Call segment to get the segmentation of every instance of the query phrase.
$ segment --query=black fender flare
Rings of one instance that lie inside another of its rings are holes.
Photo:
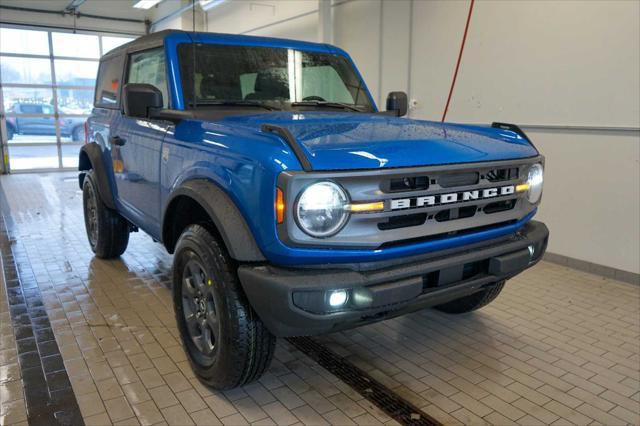
[[[171,208],[173,201],[182,196],[188,197],[195,201],[205,210],[217,229],[231,257],[238,261],[262,262],[266,260],[259,248],[252,233],[241,212],[225,191],[212,181],[204,179],[193,179],[185,182],[172,192],[164,207],[162,218],[162,234],[163,242],[167,245],[167,234],[171,228],[167,220],[167,214]],[[172,252],[172,248],[166,247]]]
[[[80,150],[78,168],[80,172],[79,177],[79,183],[80,189],[82,189],[87,170],[93,170],[99,196],[106,206],[112,209],[116,208],[113,194],[109,179],[108,173],[104,163],[104,156],[101,147],[96,143],[90,143],[82,146]]]

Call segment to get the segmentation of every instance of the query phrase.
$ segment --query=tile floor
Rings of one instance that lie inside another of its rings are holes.
[[[9,309],[8,301],[7,288],[5,284],[2,259],[0,257],[0,424],[27,425],[27,415],[24,395],[22,391],[23,387],[20,365],[18,360],[17,347]]]
[[[271,369],[259,382],[230,392],[214,392],[200,385],[193,375],[178,340],[168,286],[171,257],[143,233],[133,234],[127,251],[120,260],[106,261],[93,258],[86,240],[76,174],[70,173],[15,175],[0,177],[10,215],[13,249],[19,272],[34,274],[85,424],[90,425],[123,424],[232,424],[395,424],[392,419],[286,342],[280,339]],[[479,312],[464,316],[449,316],[429,310],[317,339],[444,424],[558,424],[604,424],[609,425],[640,424],[640,288],[543,262],[510,282],[497,301]],[[27,419],[14,336],[4,282],[0,287],[0,424],[19,424]]]

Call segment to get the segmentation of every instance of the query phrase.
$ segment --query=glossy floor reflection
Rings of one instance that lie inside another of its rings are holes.
[[[231,392],[214,392],[196,382],[178,340],[169,287],[170,255],[143,233],[133,234],[127,251],[120,260],[106,261],[93,258],[86,239],[76,174],[70,173],[11,175],[0,179],[13,223],[12,230],[20,271],[34,274],[83,418],[87,424],[338,424],[390,424],[394,421],[286,342],[280,340],[272,368],[259,382]],[[319,340],[443,423],[542,424],[640,424],[640,288],[543,262],[510,282],[496,302],[478,313],[462,316],[449,316],[427,311],[325,337]],[[1,345],[0,352],[1,419],[4,424],[24,421],[24,400],[20,394],[11,331],[4,287],[0,292]]]

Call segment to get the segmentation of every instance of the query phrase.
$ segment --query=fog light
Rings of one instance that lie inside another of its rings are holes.
[[[332,307],[339,307],[345,304],[347,300],[347,291],[345,290],[335,290],[330,293],[329,298],[329,305]]]

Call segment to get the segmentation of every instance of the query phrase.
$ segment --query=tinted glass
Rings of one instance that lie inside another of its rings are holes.
[[[100,54],[98,36],[82,34],[64,33],[52,33],[53,51],[55,56],[75,57],[86,58],[99,58]]]
[[[124,56],[122,55],[117,56],[102,60],[100,63],[95,95],[95,106],[109,108],[117,108],[119,104],[119,96]]]
[[[93,96],[94,94],[92,90],[80,89],[57,88],[57,93],[58,107],[61,115],[87,115],[91,113],[93,101]]]
[[[20,107],[20,112],[24,114],[41,114],[43,113],[43,109],[42,105],[32,104],[22,104]]]
[[[96,82],[96,76],[98,68],[98,61],[92,61],[56,60],[54,62],[55,72],[58,85],[83,86],[88,86],[93,87]]]
[[[168,95],[166,79],[164,49],[155,49],[148,51],[132,54],[130,58],[128,78],[126,83],[143,83],[153,85],[162,92],[164,108],[168,106]]]
[[[179,46],[180,66],[185,102],[193,108],[194,91],[198,106],[223,101],[267,101],[287,104],[292,102],[311,101],[339,102],[358,106],[370,111],[372,107],[361,80],[349,61],[343,56],[325,53],[302,51],[290,49],[243,46],[201,45],[185,45]],[[194,61],[193,54],[194,49],[196,57]]]
[[[23,84],[52,84],[50,59],[42,59],[4,56],[0,56],[0,74],[2,78],[2,84],[9,84],[16,83]]]
[[[77,168],[79,159],[79,152],[82,146],[77,144],[70,145],[72,144],[63,144],[61,149],[62,157],[62,166],[66,168]]]
[[[5,110],[9,110],[14,104],[41,104],[52,105],[53,99],[53,92],[51,88],[34,88],[12,87],[3,87],[3,98]]]
[[[47,32],[43,31],[37,31],[9,28],[0,28],[0,52],[7,53],[12,53],[38,55],[49,55],[49,45]]]
[[[40,146],[21,146],[17,144],[12,145],[10,142],[8,149],[12,170],[20,170],[44,168],[58,168],[58,154],[56,145]],[[30,139],[23,142],[39,142],[36,140]],[[16,135],[17,140],[20,135]],[[42,138],[41,135],[36,138]]]

